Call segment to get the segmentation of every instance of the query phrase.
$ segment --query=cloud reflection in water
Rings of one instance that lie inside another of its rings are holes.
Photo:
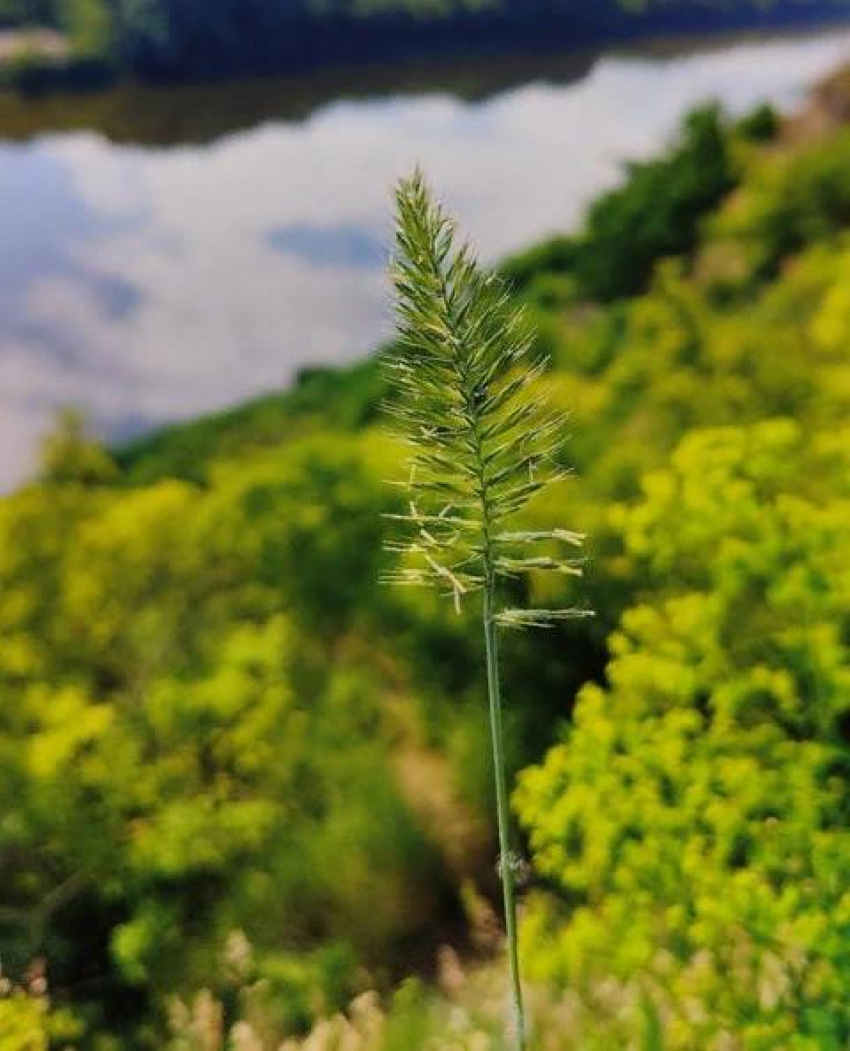
[[[35,439],[60,403],[80,403],[102,434],[112,435],[213,409],[283,384],[304,364],[347,361],[367,351],[389,331],[390,311],[383,269],[389,237],[390,186],[418,161],[490,259],[576,221],[589,197],[616,180],[623,159],[648,153],[669,135],[686,109],[711,96],[740,113],[767,97],[786,107],[848,53],[850,32],[734,46],[680,59],[603,57],[583,80],[567,85],[529,84],[482,103],[465,103],[443,96],[329,104],[302,124],[271,123],[208,145],[162,149],[117,146],[91,134],[52,136],[28,145],[0,144],[0,488],[15,484],[31,465]]]

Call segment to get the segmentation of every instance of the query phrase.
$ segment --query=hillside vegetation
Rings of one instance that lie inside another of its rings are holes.
[[[156,435],[110,455],[67,418],[44,449],[41,480],[0,501],[0,841],[1,1051],[73,1046],[100,1051],[447,1051],[499,1051],[503,989],[485,963],[499,937],[493,926],[492,814],[477,633],[438,598],[381,589],[383,519],[401,454],[379,424],[383,382],[372,360],[346,372],[309,371],[290,392]],[[710,107],[691,116],[664,157],[630,168],[623,187],[595,203],[582,229],[505,263],[551,357],[555,400],[573,412],[570,456],[578,472],[528,513],[528,523],[563,521],[591,536],[590,592],[596,620],[507,640],[510,762],[522,774],[514,803],[530,859],[521,930],[540,1050],[632,1048],[654,1051],[843,1051],[850,1039],[850,440],[850,130],[816,113],[782,126],[765,110],[734,126]],[[559,604],[558,585],[532,579],[530,606]],[[837,113],[845,90],[838,79],[823,97]],[[429,986],[441,942],[455,947],[439,956],[440,994]]]

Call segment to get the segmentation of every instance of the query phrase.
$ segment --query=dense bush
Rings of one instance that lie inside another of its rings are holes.
[[[850,149],[850,134],[844,133],[802,151],[783,151],[755,174],[751,183],[718,225],[718,233],[725,233],[743,245],[751,271],[758,277],[773,275],[781,263],[814,241],[827,241],[846,229],[850,218],[850,189],[847,184],[846,175]]]
[[[0,513],[3,650],[0,680],[11,703],[0,717],[4,903],[4,963],[15,970],[47,950],[57,991],[95,968],[112,968],[126,987],[165,992],[202,982],[209,961],[234,929],[245,928],[269,977],[286,957],[294,982],[314,946],[356,944],[359,962],[384,963],[453,906],[442,860],[397,779],[388,745],[401,733],[414,749],[417,727],[404,728],[391,703],[394,675],[381,669],[380,647],[370,640],[382,600],[376,595],[381,523],[380,443],[343,443],[323,437],[299,442],[285,459],[261,457],[251,469],[223,470],[206,494],[185,482],[165,481],[124,494],[91,477],[90,458],[70,448],[68,438],[51,446],[50,480],[4,503]],[[316,982],[300,1018],[321,1006]],[[351,995],[354,964],[335,995]],[[69,467],[60,470],[57,446],[65,449]],[[69,468],[82,464],[86,470],[74,481]]]
[[[506,264],[505,273],[519,288],[540,271],[563,271],[572,278],[577,296],[603,302],[639,293],[645,288],[657,263],[665,257],[689,254],[695,246],[700,218],[734,186],[734,167],[718,109],[710,107],[691,113],[675,146],[662,158],[630,165],[625,185],[598,198],[591,206],[583,229],[575,238],[558,238]]]
[[[797,425],[779,422],[692,433],[677,450],[670,469],[648,476],[643,501],[625,515],[626,548],[641,568],[647,598],[627,612],[612,643],[607,688],[588,687],[580,694],[571,731],[541,766],[525,772],[517,799],[539,874],[564,892],[561,900],[538,896],[525,925],[527,965],[540,978],[550,978],[590,995],[606,977],[637,985],[641,995],[625,1025],[637,1030],[647,1013],[657,1018],[664,1048],[841,1049],[849,1038],[850,929],[850,737],[850,577],[846,524],[850,515],[850,445],[846,431],[804,436]],[[582,1046],[608,1047],[623,1018],[601,1018]]]

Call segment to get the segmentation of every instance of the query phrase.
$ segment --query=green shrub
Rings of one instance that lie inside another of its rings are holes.
[[[781,263],[813,243],[827,241],[845,230],[850,220],[850,135],[845,131],[797,151],[784,151],[756,166],[744,192],[716,226],[717,233],[737,240],[745,247],[751,272],[761,280],[775,274]]]
[[[597,198],[590,208],[582,230],[573,237],[556,237],[504,263],[503,273],[516,287],[526,290],[536,276],[546,272],[565,273],[573,279],[576,297],[605,302],[640,293],[648,284],[658,263],[664,258],[691,254],[696,244],[700,219],[733,188],[737,176],[721,114],[715,106],[695,110],[686,120],[678,139],[663,157],[628,165],[624,185]]]
[[[737,122],[735,129],[742,137],[752,142],[768,142],[775,138],[781,125],[780,117],[775,108],[767,103],[758,106]]]
[[[637,991],[627,1023],[637,1032],[648,1010],[661,1026],[657,1046],[668,1051],[704,1049],[841,1049],[850,1037],[850,1009],[844,992],[850,981],[850,826],[848,822],[850,683],[850,547],[846,526],[850,512],[850,436],[846,431],[805,437],[792,422],[779,422],[693,433],[679,446],[670,469],[648,476],[643,502],[624,517],[629,552],[640,568],[646,599],[628,611],[613,640],[607,687],[588,686],[580,695],[572,728],[541,765],[524,773],[516,799],[533,851],[535,869],[560,893],[539,896],[525,924],[525,958],[530,972],[588,997],[608,978]],[[583,1047],[609,1047],[623,1012],[599,1019]]]

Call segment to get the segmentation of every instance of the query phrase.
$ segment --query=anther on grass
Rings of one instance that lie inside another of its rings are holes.
[[[394,349],[384,358],[393,391],[388,408],[410,450],[408,479],[400,483],[406,497],[406,510],[390,516],[400,532],[387,546],[399,555],[399,565],[383,578],[390,584],[437,587],[451,597],[457,607],[472,594],[481,594],[500,857],[498,868],[501,878],[517,1051],[524,1051],[526,1040],[517,944],[515,888],[518,874],[511,848],[498,655],[498,628],[552,627],[562,621],[590,615],[586,609],[522,609],[502,606],[499,583],[539,571],[576,576],[582,573],[581,534],[565,529],[524,531],[517,520],[530,501],[568,473],[560,461],[565,419],[550,408],[540,386],[547,362],[534,352],[532,336],[499,278],[480,267],[467,243],[456,244],[454,222],[431,198],[419,171],[397,186],[396,252],[391,266],[397,301],[398,333]]]

